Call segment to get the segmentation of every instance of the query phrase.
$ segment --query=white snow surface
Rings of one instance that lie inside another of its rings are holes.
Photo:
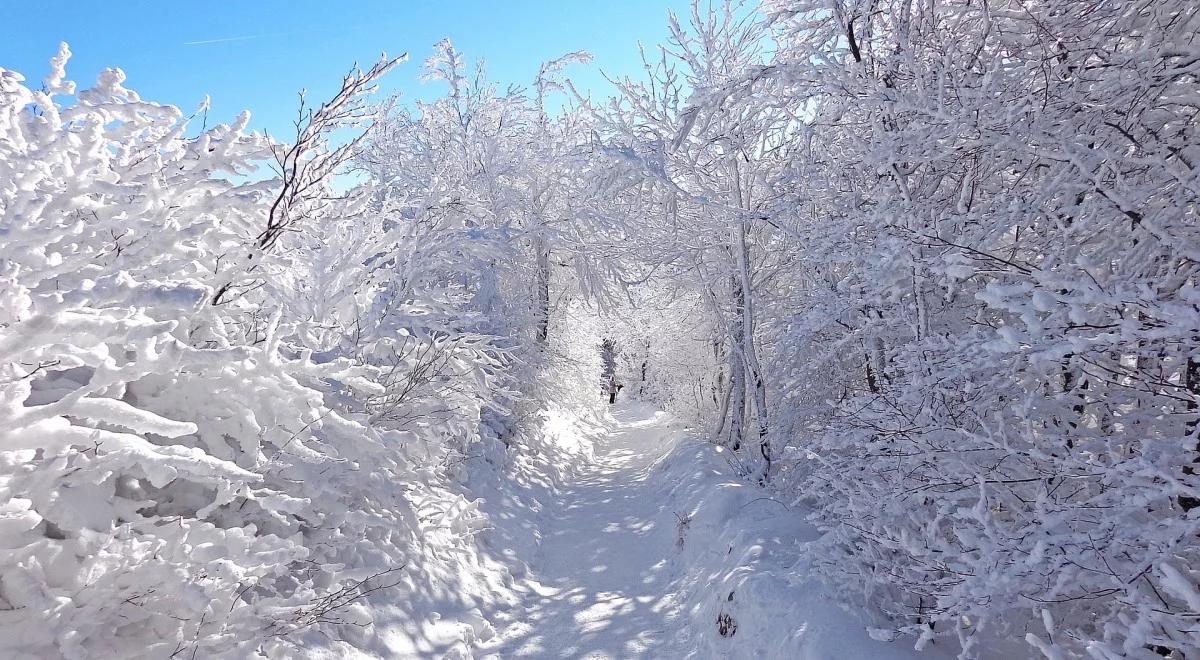
[[[511,583],[515,603],[497,605],[469,651],[460,646],[460,658],[703,658],[874,659],[943,657],[935,650],[917,654],[906,643],[877,641],[868,636],[869,619],[840,609],[823,584],[802,578],[806,547],[820,535],[804,521],[803,512],[790,509],[738,476],[719,450],[647,403],[628,402],[595,414],[548,413],[541,447],[527,447],[506,478],[484,495],[482,508],[494,525],[480,540],[522,577]],[[718,633],[718,618],[726,614],[737,627],[727,638]]]

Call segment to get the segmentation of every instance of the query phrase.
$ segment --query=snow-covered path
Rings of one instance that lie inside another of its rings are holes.
[[[907,660],[947,658],[941,648],[917,654],[908,644],[877,641],[868,636],[869,616],[840,609],[825,584],[807,576],[807,551],[821,535],[804,521],[804,514],[782,504],[737,476],[723,453],[651,407],[632,402],[616,406],[593,421],[560,419],[553,441],[566,448],[572,464],[539,490],[503,500],[488,513],[513,552],[505,553],[529,566],[529,572],[514,583],[519,602],[490,614],[495,633],[480,641],[473,656],[499,660],[514,658],[666,659]]]
[[[662,508],[661,485],[650,480],[653,466],[678,443],[683,433],[668,424],[666,416],[647,407],[631,404],[614,409],[610,426],[601,429],[596,441],[595,461],[574,467],[572,481],[562,485],[557,499],[541,518],[553,526],[542,531],[540,550],[531,562],[534,574],[524,585],[524,602],[509,614],[511,621],[490,650],[499,658],[611,658],[676,657],[665,648],[679,613],[670,588],[669,560],[676,545],[676,522],[673,512]]]

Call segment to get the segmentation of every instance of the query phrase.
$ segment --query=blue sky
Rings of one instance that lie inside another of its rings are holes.
[[[20,71],[31,83],[41,80],[60,40],[69,42],[74,55],[68,69],[69,77],[86,88],[103,68],[116,66],[128,73],[127,85],[149,100],[172,103],[190,112],[208,93],[212,98],[210,120],[229,121],[243,108],[253,111],[253,126],[282,135],[294,115],[297,90],[307,87],[315,100],[328,96],[352,62],[372,63],[383,50],[394,56],[408,51],[411,60],[390,73],[384,89],[402,91],[406,98],[429,98],[443,91],[440,85],[418,83],[421,67],[437,41],[448,36],[469,62],[484,58],[490,78],[505,84],[529,85],[541,62],[574,50],[589,50],[596,58],[591,66],[573,66],[568,75],[582,88],[607,96],[608,88],[599,71],[620,75],[640,73],[637,41],[655,45],[665,39],[667,8],[686,15],[688,0],[610,0],[591,2],[576,0],[481,0],[325,2],[268,0],[164,1],[124,0],[117,2],[0,0],[0,67]]]

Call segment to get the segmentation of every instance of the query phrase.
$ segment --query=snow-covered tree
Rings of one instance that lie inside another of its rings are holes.
[[[614,80],[619,94],[605,107],[595,107],[601,126],[599,153],[615,167],[606,184],[611,194],[632,198],[639,210],[629,215],[639,238],[635,248],[658,274],[685,285],[708,306],[720,359],[726,363],[714,380],[718,392],[713,434],[738,453],[746,443],[754,447],[747,459],[762,481],[770,474],[773,457],[769,426],[768,378],[762,357],[764,337],[757,308],[771,300],[771,279],[778,264],[773,254],[779,247],[774,215],[777,192],[774,181],[785,162],[797,115],[776,97],[774,86],[753,85],[766,61],[767,27],[749,5],[734,3],[706,6],[695,2],[687,25],[670,15],[671,40],[655,57],[646,56],[647,80]],[[754,422],[751,429],[746,417],[752,411]]]

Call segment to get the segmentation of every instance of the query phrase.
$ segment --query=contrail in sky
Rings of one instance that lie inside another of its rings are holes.
[[[269,37],[285,36],[297,33],[293,32],[285,32],[283,33],[273,33],[230,37],[200,40],[184,42],[182,45],[186,46],[205,45],[221,43],[236,42]]]
[[[334,27],[325,27],[323,28],[316,28],[292,30],[282,32],[245,35],[208,39],[201,39],[183,42],[182,46],[196,46],[245,41],[263,38],[289,36],[301,34],[324,34],[334,31]],[[341,32],[360,29],[369,25],[378,25],[378,23],[368,24],[364,23],[337,28]]]

